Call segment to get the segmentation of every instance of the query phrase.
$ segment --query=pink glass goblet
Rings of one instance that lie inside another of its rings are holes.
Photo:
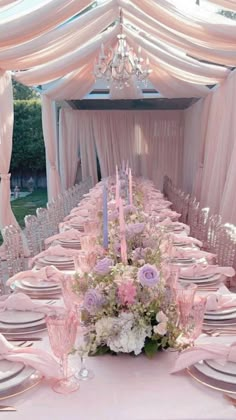
[[[179,312],[179,323],[181,328],[185,329],[188,325],[188,318],[193,304],[194,296],[196,292],[197,286],[191,283],[187,283],[182,285],[178,285],[177,290],[177,300]]]
[[[194,341],[198,338],[202,331],[202,328],[204,317],[206,306],[207,298],[202,296],[195,296],[192,307],[189,314],[188,327],[188,331],[187,333],[189,337],[193,345]]]
[[[76,339],[77,327],[78,323],[76,314],[72,312],[66,312],[63,314],[53,314],[47,316],[46,321],[48,331],[49,339],[52,350],[54,354],[60,361],[62,366],[63,372],[63,378],[53,384],[52,388],[55,392],[63,394],[67,394],[76,391],[79,387],[78,383],[73,380],[73,377],[68,375],[68,354],[72,349],[74,345]]]
[[[66,309],[69,311],[73,311],[77,312],[77,308],[81,306],[82,300],[82,298],[79,293],[76,293],[77,281],[73,276],[67,275],[68,276],[64,276],[63,280],[61,281],[62,287],[62,295]],[[81,277],[81,282],[85,281]]]
[[[95,252],[92,252],[80,251],[77,256],[74,257],[74,261],[75,267],[76,272],[87,273],[89,273],[92,269],[94,266],[96,262],[97,256]]]
[[[84,223],[84,228],[85,234],[97,234],[98,228],[98,222],[94,220],[86,220]]]
[[[82,250],[88,252],[92,252],[96,243],[97,237],[93,235],[87,235],[83,234],[85,235],[81,235],[80,239],[81,247]]]

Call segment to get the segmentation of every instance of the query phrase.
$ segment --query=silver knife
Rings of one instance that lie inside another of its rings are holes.
[[[15,407],[10,406],[0,405],[0,411],[10,412],[17,411]]]

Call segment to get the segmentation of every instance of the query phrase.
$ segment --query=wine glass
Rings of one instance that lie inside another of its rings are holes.
[[[182,283],[178,285],[177,290],[177,300],[179,311],[179,323],[181,328],[185,329],[188,325],[188,323],[189,319],[188,319],[191,309],[193,305],[193,302],[197,287],[195,284],[191,283]]]
[[[198,338],[202,331],[202,328],[204,317],[206,306],[207,298],[204,296],[195,296],[192,307],[189,314],[188,325],[187,330],[187,334],[193,346],[195,340]]]
[[[74,374],[77,379],[85,381],[94,378],[94,372],[90,369],[87,368],[87,365],[86,360],[89,354],[91,348],[92,338],[90,331],[83,326],[82,326],[80,331],[79,338],[78,347],[77,351],[80,357],[81,364],[80,369],[79,371]]]
[[[47,316],[46,321],[48,332],[50,344],[53,352],[56,357],[60,359],[61,364],[63,372],[63,378],[53,384],[52,388],[55,392],[63,394],[67,394],[76,391],[79,387],[78,383],[74,381],[72,376],[68,376],[68,354],[72,349],[74,345],[76,337],[77,329],[78,324],[76,314],[73,312],[65,312],[58,314],[54,313]]]
[[[74,263],[76,272],[89,273],[95,265],[97,257],[96,253],[91,251],[79,251],[77,255],[74,258]]]

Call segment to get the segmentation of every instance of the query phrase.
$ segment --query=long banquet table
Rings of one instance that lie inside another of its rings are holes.
[[[172,375],[170,371],[176,357],[177,352],[164,352],[157,354],[151,361],[142,355],[137,357],[133,357],[129,355],[109,356],[101,356],[89,358],[88,365],[93,369],[95,376],[92,380],[81,382],[80,389],[74,393],[65,396],[54,392],[50,387],[49,383],[43,382],[33,389],[17,397],[0,403],[12,405],[17,408],[17,413],[11,415],[19,420],[26,420],[30,419],[39,420],[45,419],[60,420],[68,419],[73,420],[203,420],[227,420],[236,418],[236,409],[223,398],[223,394],[205,387],[197,383],[185,372]],[[39,347],[49,348],[48,339],[45,332],[43,341],[35,345]],[[71,361],[74,369],[79,369],[79,360],[77,356],[71,356]],[[1,413],[1,420],[9,419],[10,413]]]
[[[121,354],[117,356],[99,356],[89,358],[88,365],[93,369],[95,376],[92,380],[81,382],[79,390],[68,395],[57,394],[51,388],[50,383],[44,380],[34,388],[18,396],[1,401],[0,404],[12,405],[17,409],[17,413],[11,413],[12,418],[19,420],[40,420],[44,419],[61,420],[69,419],[74,420],[204,420],[227,420],[236,418],[236,408],[223,398],[223,393],[206,387],[192,379],[186,371],[176,374],[171,374],[171,369],[178,354],[176,351],[161,351],[151,360],[143,355],[137,357]],[[40,333],[42,340],[33,345],[50,351],[47,332]],[[69,357],[74,370],[79,370],[79,359],[77,355]],[[202,336],[200,340],[212,341],[216,340],[224,342],[226,337],[219,338]],[[1,412],[1,419],[10,419],[10,413]],[[235,337],[227,337],[228,343],[235,341]]]

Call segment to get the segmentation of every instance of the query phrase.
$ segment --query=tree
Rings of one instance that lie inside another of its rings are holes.
[[[39,98],[39,94],[38,94],[32,89],[18,82],[13,79],[13,94],[14,100],[22,100],[35,99]]]
[[[14,120],[13,143],[13,148],[11,164],[11,172],[21,176],[24,174],[30,174],[35,175],[45,173],[45,152],[42,129],[41,114],[41,103],[39,99],[32,99],[28,100],[14,100]]]

